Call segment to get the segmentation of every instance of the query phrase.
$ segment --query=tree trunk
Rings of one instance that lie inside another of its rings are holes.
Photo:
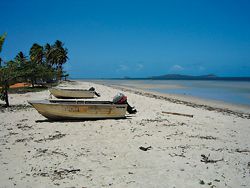
[[[60,81],[62,78],[62,65],[59,65],[57,69],[58,73],[57,71],[57,81]]]
[[[32,77],[31,80],[32,88],[34,88],[34,79]]]
[[[8,94],[8,90],[6,88],[5,93],[5,97],[6,107],[7,107],[11,106],[9,105]]]
[[[9,107],[8,92],[8,87],[9,89],[8,82],[9,81],[5,81],[4,86],[4,98],[6,105],[6,107]]]

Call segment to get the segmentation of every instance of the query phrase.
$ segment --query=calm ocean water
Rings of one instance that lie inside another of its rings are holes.
[[[210,99],[237,104],[241,104],[250,106],[250,81],[209,81],[187,80],[95,80],[95,82],[100,82],[106,84],[124,85],[132,87],[140,87],[148,90],[160,92],[162,93],[179,94],[187,95],[206,99]]]

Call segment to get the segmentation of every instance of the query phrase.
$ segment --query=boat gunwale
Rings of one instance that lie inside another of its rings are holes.
[[[51,100],[35,100],[33,101],[28,101],[28,103],[32,105],[35,104],[53,105],[60,105],[67,106],[71,105],[76,106],[112,106],[123,107],[128,105],[126,104],[116,104],[111,101],[66,101],[68,100],[61,101],[51,102]],[[91,102],[98,102],[96,103],[89,103]],[[105,103],[101,104],[103,103],[100,102],[107,102]],[[86,102],[88,103],[85,103]],[[98,103],[99,102],[101,103]]]
[[[57,90],[70,91],[87,91],[91,93],[94,93],[95,91],[85,89],[81,89],[67,88],[52,88],[48,90]]]

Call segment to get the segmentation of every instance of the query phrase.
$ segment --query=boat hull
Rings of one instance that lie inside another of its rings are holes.
[[[51,94],[57,98],[94,98],[95,92],[93,91],[86,90],[70,89],[59,89],[53,88],[49,90]]]
[[[125,118],[125,117],[127,106],[128,105],[124,104],[119,105],[110,103],[104,104],[100,102],[91,103],[83,104],[83,102],[66,102],[62,103],[43,101],[29,101],[29,102],[40,114],[49,119],[54,120],[62,120],[69,119],[73,120],[82,119],[98,119],[119,118]]]

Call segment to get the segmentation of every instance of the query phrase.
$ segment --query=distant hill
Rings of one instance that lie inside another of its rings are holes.
[[[163,80],[222,80],[239,81],[250,81],[250,77],[222,77],[212,74],[196,76],[189,75],[173,74],[165,74],[167,75],[154,76],[146,78],[143,79]]]
[[[149,80],[147,79],[154,80],[213,80],[238,81],[250,81],[250,77],[221,77],[214,74],[201,75],[197,76],[190,75],[174,74],[167,74],[165,75],[155,76],[140,78],[124,76],[123,78],[110,78],[113,79],[119,79],[124,80],[122,79],[129,80]]]
[[[198,79],[196,80],[201,79],[215,79],[219,77],[213,74],[204,75],[196,76],[189,75],[173,74],[165,74],[167,75],[153,76],[148,78],[151,79],[158,79],[156,80],[161,79],[178,79],[176,80],[181,79],[188,79],[193,80],[194,78],[194,80]]]

